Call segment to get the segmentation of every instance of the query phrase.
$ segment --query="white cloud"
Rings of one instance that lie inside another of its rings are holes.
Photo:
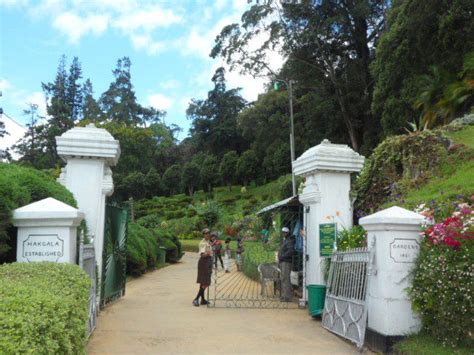
[[[167,47],[166,42],[154,41],[150,34],[141,35],[137,34],[131,34],[130,37],[133,47],[137,50],[144,50],[151,55],[155,55],[165,50]]]
[[[4,78],[0,78],[0,91],[2,91],[10,89],[12,86],[10,82],[8,80]]]
[[[180,83],[178,80],[174,79],[170,79],[168,80],[167,80],[160,82],[159,86],[163,89],[168,90],[176,89],[180,87]]]
[[[127,33],[133,32],[138,30],[142,30],[148,33],[159,27],[165,27],[182,22],[182,17],[175,14],[171,9],[164,9],[159,6],[154,6],[143,10],[139,10],[134,12],[122,14],[119,18],[114,21],[114,26],[123,30]]]
[[[165,95],[159,93],[155,93],[148,96],[147,99],[149,105],[157,109],[163,110],[167,110],[172,107],[174,103],[174,99]]]
[[[23,6],[27,4],[28,0],[0,0],[0,6],[10,7],[19,6]]]
[[[107,29],[109,20],[107,15],[99,15],[89,14],[83,17],[71,12],[62,13],[54,19],[53,26],[68,37],[69,42],[76,44],[81,38],[81,37],[89,33],[100,35]]]

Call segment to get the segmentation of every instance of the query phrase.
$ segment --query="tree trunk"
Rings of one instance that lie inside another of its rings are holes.
[[[193,196],[194,188],[191,184],[189,187],[188,185],[188,188],[189,196]]]
[[[228,189],[230,193],[231,191],[231,183],[226,184],[228,185]]]

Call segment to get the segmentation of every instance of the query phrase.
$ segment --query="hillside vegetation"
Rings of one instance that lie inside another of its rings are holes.
[[[474,194],[474,126],[451,125],[432,131],[425,131],[390,137],[380,144],[366,161],[363,171],[356,180],[353,188],[358,198],[355,204],[356,218],[395,204],[412,210],[421,203],[438,205],[439,217],[449,213],[451,205]],[[199,239],[201,230],[206,227],[211,227],[229,236],[235,236],[242,225],[256,223],[254,214],[260,209],[291,195],[291,176],[284,176],[265,185],[244,187],[238,186],[214,188],[212,193],[197,191],[192,197],[182,194],[169,197],[157,197],[147,200],[137,201],[134,205],[135,219],[153,219],[165,229],[182,239]]]

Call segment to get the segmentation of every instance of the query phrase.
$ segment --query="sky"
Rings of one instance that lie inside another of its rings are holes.
[[[105,91],[113,80],[112,72],[119,57],[128,56],[132,61],[131,76],[139,104],[167,111],[166,124],[178,124],[183,130],[178,139],[184,138],[188,133],[190,122],[186,117],[185,112],[191,98],[204,99],[212,88],[211,78],[216,68],[223,65],[222,60],[208,57],[216,36],[225,25],[238,22],[249,5],[247,0],[45,0],[0,0],[0,90],[2,94],[0,105],[7,115],[24,124],[28,121],[23,112],[29,102],[39,105],[40,114],[45,115],[46,102],[41,89],[41,83],[54,81],[60,57],[66,55],[68,65],[76,55],[82,64],[83,78],[91,78],[96,99]],[[242,76],[238,73],[227,71],[228,88],[241,87],[243,97],[252,102],[263,90],[265,79]],[[275,52],[273,63],[275,69],[282,61]]]

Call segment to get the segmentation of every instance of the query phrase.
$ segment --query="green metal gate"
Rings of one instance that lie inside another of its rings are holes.
[[[101,291],[101,307],[119,298],[125,294],[126,274],[127,238],[128,210],[113,206],[107,204],[105,214],[104,246],[103,253],[103,261]]]

